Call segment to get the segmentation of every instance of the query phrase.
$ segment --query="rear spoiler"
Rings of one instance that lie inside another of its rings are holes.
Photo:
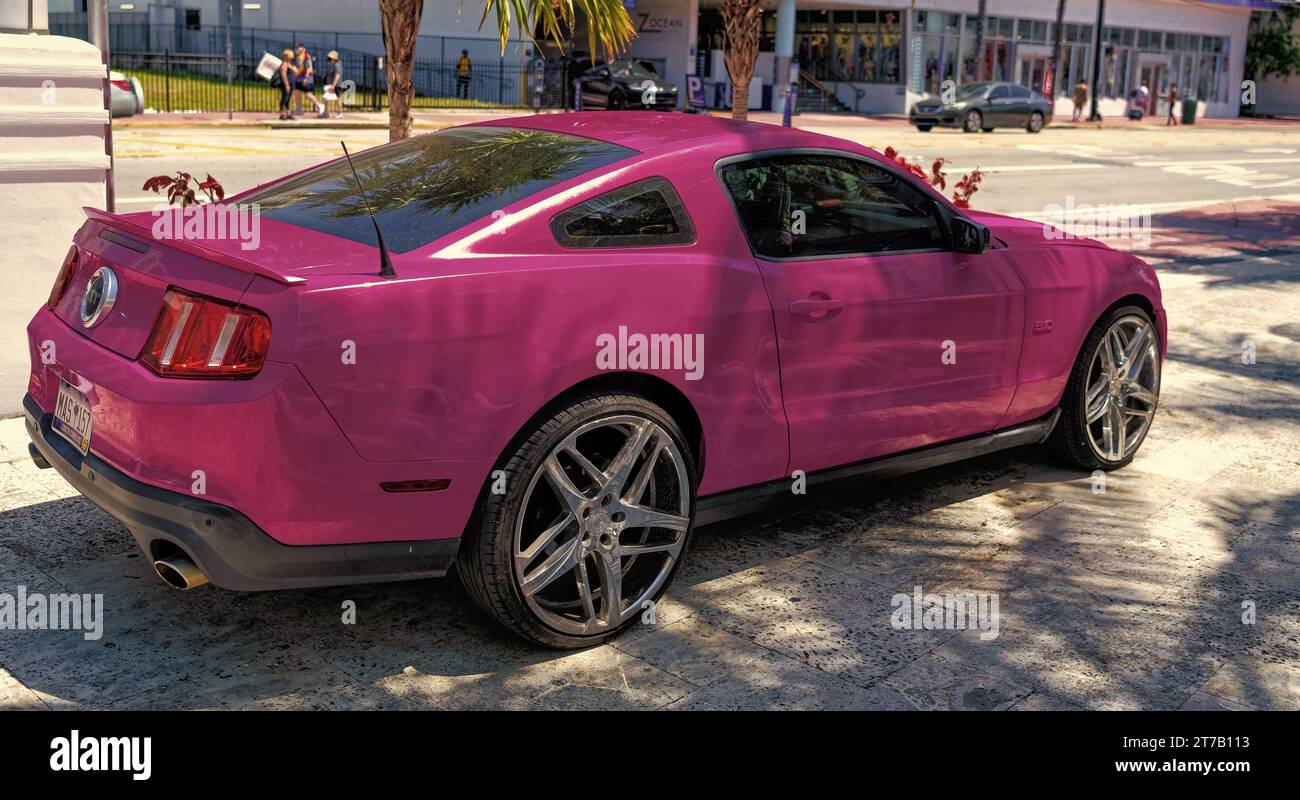
[[[127,219],[120,215],[89,207],[82,207],[88,218],[111,226],[119,230],[144,239],[149,242],[163,242],[168,246],[189,254],[218,263],[245,272],[265,277],[285,285],[295,285],[304,283],[306,279],[298,276],[285,276],[267,268],[227,253],[207,247],[197,242],[178,238],[158,239],[153,234],[152,228]]]

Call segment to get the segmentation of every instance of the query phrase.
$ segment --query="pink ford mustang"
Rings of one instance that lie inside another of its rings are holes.
[[[1039,223],[960,210],[867,148],[812,133],[705,117],[602,113],[541,116],[445,130],[363,153],[321,165],[230,199],[225,208],[259,207],[260,234],[251,242],[243,229],[163,232],[152,215],[89,212],[47,302],[28,326],[33,368],[25,404],[33,456],[125,524],[168,584],[258,590],[440,576],[454,564],[474,600],[511,630],[551,647],[586,646],[616,634],[665,591],[687,551],[692,526],[761,508],[791,494],[792,482],[885,476],[1036,441],[1081,470],[1108,469],[1129,463],[1146,435],[1156,408],[1167,327],[1156,276],[1141,260],[1087,240],[1047,240]]]

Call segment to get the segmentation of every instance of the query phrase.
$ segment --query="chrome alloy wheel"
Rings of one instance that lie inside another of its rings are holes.
[[[529,481],[514,531],[513,560],[516,584],[530,609],[549,627],[567,634],[590,635],[612,630],[640,612],[644,602],[657,596],[680,558],[690,524],[690,486],[683,456],[672,436],[658,424],[641,416],[620,415],[589,421],[567,436],[546,456]]]
[[[1105,461],[1118,462],[1130,455],[1142,443],[1156,412],[1160,383],[1158,341],[1151,323],[1139,315],[1128,315],[1116,320],[1108,329],[1096,349],[1089,369],[1084,407],[1085,425],[1089,442],[1095,454]]]

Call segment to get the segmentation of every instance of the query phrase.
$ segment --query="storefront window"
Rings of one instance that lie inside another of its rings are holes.
[[[878,73],[880,82],[899,83],[902,76],[902,51],[903,21],[897,11],[881,11],[879,15],[880,49]]]
[[[961,15],[918,11],[916,18],[916,31],[922,38],[924,79],[923,90],[933,94],[941,91],[943,82],[947,80],[958,81],[957,68]]]

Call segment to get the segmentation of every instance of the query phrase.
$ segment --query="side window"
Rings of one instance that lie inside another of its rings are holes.
[[[770,258],[794,258],[942,248],[946,244],[932,198],[897,175],[863,160],[829,155],[811,154],[767,157],[729,164],[721,169],[721,180],[734,201],[743,228],[756,255]]]
[[[1000,85],[995,87],[989,95],[989,99],[992,100],[1009,98],[1011,95],[1011,91],[1009,87],[1004,85]]]
[[[1018,85],[1010,87],[1011,96],[1016,99],[1027,99],[1031,97],[1031,91],[1026,87]]]
[[[560,246],[578,248],[652,246],[692,243],[695,239],[695,231],[679,197],[667,180],[656,177],[637,182],[606,193],[556,215],[551,221],[552,232]]]

